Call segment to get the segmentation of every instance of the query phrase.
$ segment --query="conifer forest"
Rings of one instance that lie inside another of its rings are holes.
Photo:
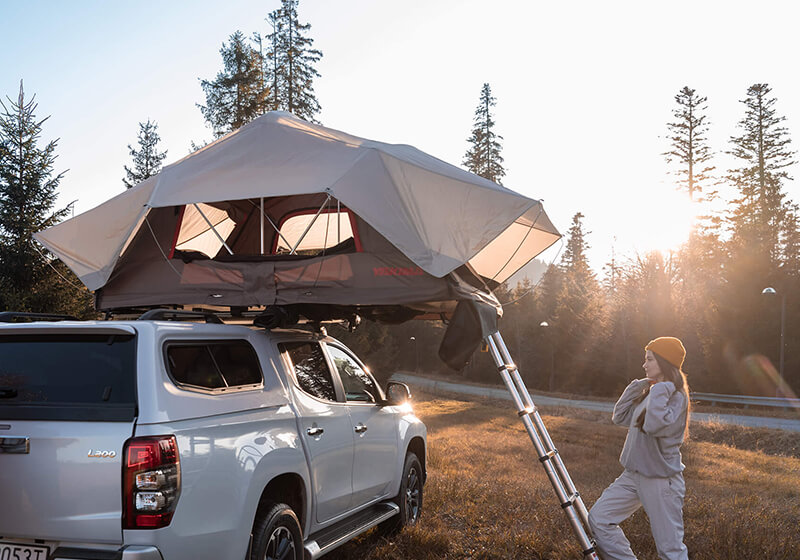
[[[689,86],[676,84],[670,120],[656,133],[665,137],[664,174],[670,178],[659,188],[676,188],[696,206],[698,219],[682,245],[669,253],[607,254],[603,262],[589,262],[588,251],[593,241],[584,221],[593,208],[576,206],[570,223],[555,224],[564,235],[562,252],[551,262],[538,264],[543,272],[493,290],[504,308],[500,329],[531,390],[613,397],[641,372],[645,343],[658,336],[679,336],[688,350],[684,367],[693,391],[765,396],[796,396],[800,391],[800,207],[789,189],[797,162],[790,127],[781,111],[780,93],[765,83],[753,83],[747,90],[728,92],[741,103],[737,132],[723,145],[710,144],[708,108],[714,102]],[[0,92],[0,310],[65,313],[82,318],[98,317],[91,296],[72,273],[33,240],[33,233],[70,217],[70,207],[57,207],[59,183],[65,172],[57,166],[58,141],[42,142],[49,118],[40,111],[35,93],[27,91],[22,75],[18,92]],[[317,123],[324,117],[313,83],[321,77],[315,64],[324,56],[314,45],[311,25],[302,21],[298,0],[282,0],[279,8],[265,15],[261,29],[235,30],[221,47],[217,75],[197,77],[206,99],[197,109],[215,138],[234,130],[270,110],[282,110]],[[368,322],[352,333],[333,328],[328,331],[358,351],[382,382],[394,371],[447,374],[473,381],[496,383],[499,379],[489,354],[478,349],[462,372],[449,371],[437,356],[445,326],[440,322],[412,321],[390,326]],[[463,129],[452,131],[453,142],[464,149],[463,168],[502,185],[505,177],[502,130],[498,130],[492,112],[503,100],[494,98],[489,82],[475,92],[476,112],[463,115]],[[130,162],[110,182],[129,188],[159,172],[166,159],[156,121],[130,122]],[[168,153],[173,161],[184,155]]]

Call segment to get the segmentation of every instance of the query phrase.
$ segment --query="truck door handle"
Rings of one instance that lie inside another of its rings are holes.
[[[30,446],[29,437],[24,437],[7,436],[3,437],[0,437],[0,453],[19,454],[29,454]]]
[[[358,423],[354,428],[355,433],[362,433],[367,431],[367,426],[362,423]]]
[[[307,434],[310,436],[317,436],[321,435],[324,431],[324,429],[315,426],[307,429]]]

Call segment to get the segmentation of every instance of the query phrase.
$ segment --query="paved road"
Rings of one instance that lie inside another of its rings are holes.
[[[507,400],[512,400],[508,391],[502,387],[495,388],[447,382],[403,373],[395,373],[391,379],[404,382],[412,386],[457,393],[482,396]],[[750,427],[762,427],[800,432],[800,420],[727,414],[692,413],[692,419],[699,421],[711,421]],[[575,400],[538,395],[534,393],[532,397],[536,405],[547,406],[564,406],[603,411],[611,413],[613,409],[613,403],[607,402]]]

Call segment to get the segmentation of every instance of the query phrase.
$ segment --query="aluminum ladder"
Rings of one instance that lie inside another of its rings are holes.
[[[576,489],[561,458],[521,377],[499,332],[495,332],[485,338],[491,355],[507,388],[511,395],[521,419],[564,511],[581,546],[584,558],[600,560],[593,541],[588,521],[588,512],[579,493]]]

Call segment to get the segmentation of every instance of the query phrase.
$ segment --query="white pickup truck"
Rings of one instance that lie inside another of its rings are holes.
[[[270,331],[229,324],[201,323],[179,320],[0,322],[0,560],[89,560],[314,559],[375,526],[392,531],[417,522],[421,513],[426,455],[426,427],[412,412],[407,386],[389,382],[386,395],[356,356],[334,338],[299,330]]]

